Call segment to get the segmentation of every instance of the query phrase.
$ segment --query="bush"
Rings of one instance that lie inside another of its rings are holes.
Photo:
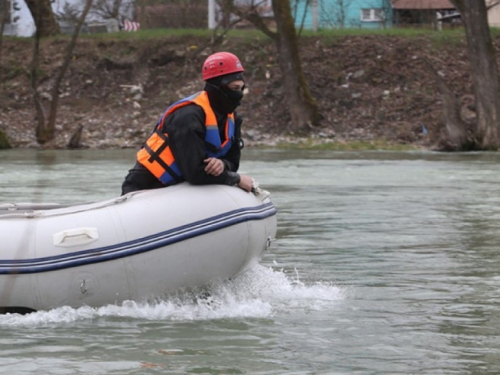
[[[6,149],[11,148],[11,146],[8,140],[6,135],[0,129],[0,149]]]

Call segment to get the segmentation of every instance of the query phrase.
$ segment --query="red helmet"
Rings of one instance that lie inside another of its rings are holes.
[[[203,65],[202,72],[203,80],[205,81],[209,79],[233,73],[243,72],[244,70],[242,65],[238,57],[231,53],[227,52],[219,52],[209,56],[205,61]]]

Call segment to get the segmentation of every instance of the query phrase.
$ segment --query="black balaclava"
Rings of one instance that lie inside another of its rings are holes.
[[[244,80],[242,72],[238,72],[214,78],[207,80],[204,90],[207,92],[212,108],[220,114],[225,115],[233,113],[240,104],[243,97],[243,91],[229,89],[227,85],[231,82],[238,80]]]

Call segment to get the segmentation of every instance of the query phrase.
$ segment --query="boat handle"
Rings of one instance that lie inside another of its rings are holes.
[[[276,238],[270,237],[268,237],[266,241],[266,249],[269,249],[271,246],[272,242],[276,240]]]
[[[64,230],[60,232],[53,234],[53,245],[61,247],[69,247],[83,245],[93,242],[98,240],[99,236],[97,228],[93,227],[83,227],[79,228],[76,228]]]

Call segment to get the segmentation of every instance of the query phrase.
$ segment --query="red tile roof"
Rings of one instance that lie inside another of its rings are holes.
[[[436,10],[441,9],[455,9],[455,7],[450,0],[391,0],[393,10],[394,9],[417,9],[421,10],[434,9]]]

